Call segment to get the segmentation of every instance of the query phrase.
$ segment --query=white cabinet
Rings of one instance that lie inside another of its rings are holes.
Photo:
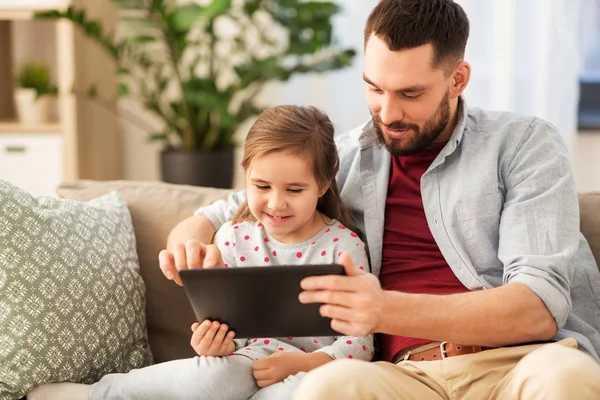
[[[33,134],[19,133],[17,134],[0,134],[0,179],[8,181],[35,196],[49,196],[56,197],[56,187],[63,180],[64,140],[61,134]]]

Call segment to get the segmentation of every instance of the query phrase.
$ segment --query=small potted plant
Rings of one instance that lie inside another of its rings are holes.
[[[21,123],[31,125],[47,123],[50,119],[51,112],[52,100],[57,91],[56,86],[52,83],[50,67],[46,63],[37,61],[29,61],[22,65],[16,75],[16,83],[17,87],[14,95],[18,118]]]

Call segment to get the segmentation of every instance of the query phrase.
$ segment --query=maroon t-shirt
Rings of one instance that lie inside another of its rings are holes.
[[[421,177],[439,153],[443,146],[435,146],[415,155],[393,157],[386,203],[381,270],[380,279],[383,289],[410,293],[447,294],[464,292],[468,291],[451,270],[438,247],[427,224],[420,189]],[[380,334],[382,356],[384,360],[391,361],[395,354],[401,350],[414,345],[429,343],[432,340]]]

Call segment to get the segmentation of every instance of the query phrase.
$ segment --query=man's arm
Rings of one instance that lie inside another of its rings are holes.
[[[551,339],[556,333],[557,325],[551,313],[539,297],[529,288],[521,283],[503,285],[497,288],[451,295],[425,295],[386,291],[383,295],[383,303],[378,316],[379,322],[374,330],[378,332],[444,341],[469,345],[498,346]],[[382,316],[397,316],[391,319]]]
[[[339,262],[345,267],[347,276],[329,276],[305,278],[302,282],[303,293],[299,296],[302,303],[325,303],[320,310],[322,315],[333,319],[331,328],[348,335],[363,336],[370,333],[377,332],[473,345],[496,346],[551,339],[558,329],[555,320],[543,302],[531,289],[520,283],[508,284],[498,288],[451,295],[412,294],[382,290],[377,277],[356,268],[345,252]]]

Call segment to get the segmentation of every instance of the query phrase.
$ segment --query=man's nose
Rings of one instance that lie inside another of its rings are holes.
[[[391,124],[394,122],[403,120],[403,114],[401,106],[395,98],[395,96],[384,94],[381,99],[379,114],[380,120],[386,126]]]

